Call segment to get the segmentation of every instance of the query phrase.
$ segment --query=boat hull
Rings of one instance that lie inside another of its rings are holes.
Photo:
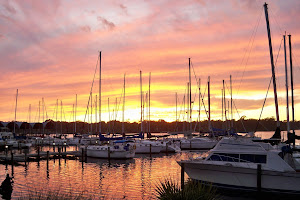
[[[122,149],[111,149],[100,147],[93,147],[91,148],[87,147],[86,152],[88,157],[103,158],[121,159],[129,159],[134,157],[135,155],[135,151],[133,150],[127,150],[129,151]]]
[[[236,167],[228,165],[217,165],[202,163],[197,163],[190,161],[181,161],[180,164],[184,163],[184,169],[190,178],[207,183],[211,183],[216,186],[219,187],[231,189],[238,189],[248,191],[257,191],[258,179],[257,169],[251,168]],[[262,170],[261,175],[261,192],[272,192],[279,193],[296,194],[300,195],[300,174],[293,172],[278,172],[272,171]]]

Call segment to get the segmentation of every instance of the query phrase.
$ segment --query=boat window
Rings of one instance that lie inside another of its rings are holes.
[[[217,153],[219,154],[215,154],[211,155],[211,156],[208,160],[216,161],[220,161],[235,162],[239,162],[239,154],[233,154]]]
[[[241,154],[240,156],[241,162],[246,162],[261,163],[266,163],[266,155],[261,155],[245,154]]]
[[[266,163],[266,155],[260,155],[244,154],[238,155],[240,154],[233,154],[217,153],[219,154],[214,154],[209,157],[208,160],[217,161],[237,162],[244,162],[261,163]],[[240,155],[240,159],[239,157]]]

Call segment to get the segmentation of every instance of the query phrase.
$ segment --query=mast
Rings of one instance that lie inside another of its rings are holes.
[[[295,122],[294,117],[294,92],[293,75],[292,54],[291,37],[291,35],[288,35],[289,39],[289,45],[290,61],[290,68],[291,84],[291,92],[292,114],[292,125],[293,135],[295,139],[295,130],[294,120]],[[293,145],[295,148],[295,140],[293,141]]]
[[[102,61],[101,56],[101,50],[99,53],[99,133],[103,132],[102,131],[101,126],[101,66],[102,68],[101,63]]]
[[[149,100],[148,107],[149,105],[148,117],[148,121],[149,119],[148,124],[148,129],[149,135],[151,133],[150,124],[150,92],[151,78],[151,72],[149,72],[149,97],[148,102]]]
[[[16,127],[15,128],[16,124],[16,120],[17,106],[18,93],[18,89],[17,88],[16,99],[16,103],[15,110],[15,114],[14,127],[14,133],[15,135],[15,131]]]
[[[211,132],[211,119],[210,104],[210,75],[208,78],[208,127],[209,125],[208,129],[209,127],[209,132]]]
[[[286,49],[286,35],[283,35],[284,43],[284,50],[285,66],[285,73],[286,89],[286,104],[287,120],[287,133],[291,132],[290,131],[289,115],[289,99],[288,84],[288,77],[287,64]]]
[[[29,104],[29,125],[31,122],[31,104]],[[30,129],[30,133],[31,135],[31,130],[32,128],[30,124],[29,129]]]
[[[201,80],[200,77],[198,83],[199,81],[199,109],[198,113],[199,117],[199,135],[201,131],[200,128],[200,123],[201,125],[200,121],[200,117],[201,103]]]
[[[231,131],[233,128],[233,106],[232,91],[232,77],[230,74],[230,86],[231,100]]]
[[[76,98],[75,111],[75,134],[77,132],[76,128],[77,120],[76,122],[77,109],[77,95],[76,93]]]
[[[275,107],[276,111],[277,129],[280,131],[279,111],[278,104],[277,91],[276,82],[275,69],[273,55],[272,45],[270,29],[269,19],[268,14],[268,10],[267,3],[265,3],[264,6],[266,20],[267,28],[269,42],[270,58],[272,71],[272,75],[273,85],[274,93]]]
[[[44,113],[45,107],[44,102],[44,98],[42,98],[42,103],[43,115],[43,119],[42,123],[43,129],[43,135],[44,133]]]
[[[123,88],[124,92],[123,97],[123,107],[122,122],[122,133],[125,137],[124,121],[124,117],[125,107],[125,75],[127,74],[124,74],[124,81]]]
[[[186,118],[187,116],[186,123],[186,128],[188,132],[189,128],[189,82],[187,82],[187,99],[186,97],[187,103],[187,108],[186,115],[187,115]]]
[[[62,99],[61,101],[61,135],[62,133]]]
[[[96,124],[95,129],[95,133],[97,133],[97,128],[98,130],[97,125],[97,96],[96,94],[95,103],[95,122]]]
[[[55,123],[56,127],[56,135],[57,133],[57,127],[58,117],[57,119],[58,111],[58,100],[57,98],[56,107],[56,125]]]
[[[192,105],[191,98],[191,66],[190,57],[189,59],[189,116],[190,130],[192,130],[192,110],[191,103]]]
[[[223,98],[224,102],[224,107],[225,121],[225,127],[228,132],[227,121],[227,114],[226,99],[226,95],[225,91],[226,93],[225,87],[225,83],[223,79],[223,85],[224,99]]]
[[[93,112],[93,101],[92,90],[90,94],[91,98],[91,119],[90,117],[91,121],[91,134],[93,134],[93,124],[92,120]]]
[[[140,91],[141,95],[140,93],[141,97],[141,132],[143,132],[143,99],[142,84],[142,71],[140,71]]]
[[[178,126],[177,128],[178,123],[177,116],[177,91],[175,94],[176,110],[176,130],[174,131],[178,131]]]
[[[109,119],[108,123],[109,127],[108,125],[108,131],[110,135],[111,130],[111,126],[110,128],[111,124],[110,120],[111,122],[110,110],[110,105],[109,96],[108,99],[108,111]]]

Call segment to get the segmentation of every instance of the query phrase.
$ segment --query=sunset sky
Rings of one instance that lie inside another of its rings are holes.
[[[76,95],[78,95],[77,120],[88,121],[85,115],[94,74],[100,50],[102,54],[102,120],[108,121],[108,97],[110,101],[110,119],[122,120],[122,104],[115,106],[116,98],[119,103],[122,94],[124,73],[126,73],[125,120],[131,122],[140,120],[140,92],[139,77],[141,69],[143,76],[143,92],[148,92],[149,75],[151,71],[151,120],[175,121],[176,106],[175,93],[178,92],[178,118],[183,121],[183,100],[188,80],[188,58],[191,58],[193,69],[192,75],[193,121],[198,118],[198,91],[196,79],[201,79],[201,92],[206,95],[203,100],[207,109],[207,81],[209,75],[211,82],[211,113],[214,120],[221,119],[222,104],[221,99],[222,80],[224,79],[229,89],[229,75],[232,75],[234,103],[239,114],[234,109],[234,118],[238,119],[244,115],[246,119],[259,117],[271,76],[271,69],[266,25],[263,5],[265,1],[257,0],[216,0],[212,1],[198,0],[177,1],[157,0],[132,1],[104,0],[93,1],[43,0],[30,1],[0,0],[0,7],[0,93],[0,121],[13,121],[15,116],[16,90],[18,89],[17,121],[26,121],[35,122],[45,120],[46,114],[43,114],[42,97],[44,99],[47,117],[56,120],[56,102],[59,101],[57,120],[61,120],[61,101],[63,106],[63,121],[73,121],[72,111]],[[275,0],[269,2],[269,13],[272,36],[274,59],[278,58],[276,65],[276,73],[280,110],[280,120],[286,120],[286,101],[283,46],[282,37],[285,32],[292,35],[295,107],[296,120],[300,120],[299,110],[300,106],[300,81],[298,77],[300,70],[299,66],[300,60],[300,0]],[[273,89],[271,85],[262,118],[275,116],[275,109],[273,97]],[[93,105],[98,94],[99,80],[99,69],[97,69],[93,91]],[[201,105],[201,120],[207,120],[203,105]],[[115,110],[119,111],[116,116],[112,116]],[[226,93],[229,101],[229,92],[227,88]],[[39,119],[39,101],[41,102]],[[28,111],[31,103],[31,112]]]

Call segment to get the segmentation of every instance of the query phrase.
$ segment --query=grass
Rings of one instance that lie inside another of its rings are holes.
[[[219,199],[218,194],[216,194],[216,190],[211,186],[206,186],[200,183],[198,183],[189,179],[185,184],[183,190],[182,190],[180,185],[175,181],[169,178],[159,182],[156,187],[156,194],[157,199],[164,200],[215,200]]]

